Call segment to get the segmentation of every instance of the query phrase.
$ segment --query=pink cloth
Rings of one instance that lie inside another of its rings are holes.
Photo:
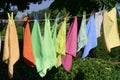
[[[66,44],[66,57],[65,55],[62,59],[62,64],[66,71],[70,71],[72,64],[72,58],[75,57],[76,57],[76,53],[77,41],[77,26],[78,28],[77,21],[77,17],[75,17],[74,20],[71,25],[69,31],[67,35]]]

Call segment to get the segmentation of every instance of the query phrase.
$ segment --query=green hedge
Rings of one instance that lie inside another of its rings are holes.
[[[62,66],[56,69],[57,68],[53,67],[52,70],[48,71],[45,77],[41,78],[37,72],[36,73],[36,68],[32,68],[30,67],[25,63],[24,63],[23,59],[20,59],[15,65],[15,70],[13,80],[120,80],[120,66],[116,64],[114,64],[116,63],[110,60],[106,60],[98,58],[86,58],[86,60],[85,61],[81,60],[80,55],[81,57],[80,53],[76,54],[78,55],[77,58],[76,57],[73,61],[73,64],[71,69],[70,72],[66,72]],[[0,79],[1,80],[8,80],[6,79]],[[3,74],[3,72],[0,73]],[[4,73],[7,74],[7,73],[8,72]]]
[[[73,61],[73,63],[72,68],[70,72],[66,72],[62,67],[59,68],[57,73],[55,75],[55,80],[119,80],[120,78],[120,67],[110,60],[106,60],[93,58],[88,58],[84,61],[81,60],[80,57],[76,59]]]

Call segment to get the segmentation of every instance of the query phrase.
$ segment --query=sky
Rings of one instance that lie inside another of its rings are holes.
[[[27,15],[27,13],[31,13],[33,11],[38,11],[49,7],[50,5],[54,0],[47,0],[45,1],[43,0],[41,4],[32,4],[31,2],[29,10],[25,10],[24,12],[18,12],[16,16],[16,17],[21,18],[23,14],[24,15]]]

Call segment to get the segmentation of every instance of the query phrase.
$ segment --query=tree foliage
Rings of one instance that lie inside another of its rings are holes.
[[[7,18],[7,12],[9,12],[13,11],[14,13],[14,15],[16,15],[18,11],[23,11],[27,9],[29,9],[29,4],[31,3],[35,3],[33,4],[37,3],[40,4],[42,0],[23,0],[25,1],[19,0],[1,0],[0,3],[0,15],[1,17],[0,18]],[[17,8],[18,9],[15,8],[16,6]]]
[[[30,2],[31,3],[36,4],[34,3],[42,4],[40,3],[44,0],[23,0],[25,1],[19,0],[1,0],[0,3],[0,19],[8,19],[8,17],[7,13],[10,12],[14,12],[14,17],[16,15],[18,11],[23,11],[27,9],[29,9]],[[1,24],[0,29],[0,31],[3,30],[3,29],[5,25],[6,24],[2,21],[0,21],[0,26]],[[4,23],[4,24],[3,25],[3,23]]]
[[[89,13],[95,10],[97,11],[101,8],[102,10],[104,7],[104,6],[109,9],[113,7],[114,7],[117,2],[118,2],[119,4],[120,0],[56,0],[51,4],[50,9],[54,10],[57,9],[61,10],[65,8],[66,8],[66,10],[70,12],[72,15],[76,15],[79,11],[81,14],[84,10],[88,13]]]

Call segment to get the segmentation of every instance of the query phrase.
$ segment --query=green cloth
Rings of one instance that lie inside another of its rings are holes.
[[[56,41],[56,50],[57,54],[56,52],[57,58],[57,62],[55,66],[58,67],[61,65],[61,60],[62,56],[65,56],[66,44],[66,18],[65,18],[63,23],[58,33]]]
[[[84,14],[83,17],[80,28],[78,36],[77,48],[77,52],[81,50],[80,49],[84,47],[87,43],[87,34],[86,30],[87,32],[86,27],[86,16]]]
[[[53,41],[53,42],[55,46],[56,49],[56,40],[57,30],[58,22],[60,18],[59,17],[60,13],[58,13],[55,20],[54,19],[54,24],[53,24],[51,33],[52,35],[51,34]]]
[[[41,73],[39,74],[45,73],[43,72],[44,66],[44,65],[46,58],[45,49],[44,45],[43,38],[41,35],[40,26],[37,20],[34,20],[34,23],[32,31],[32,43],[34,55],[36,64],[37,72]],[[42,75],[41,74],[41,76],[42,76]]]
[[[51,34],[53,41],[53,42],[56,48],[56,41],[57,29],[57,24],[58,26],[57,22],[58,24],[58,19],[56,18],[52,27],[52,36]]]
[[[45,76],[47,72],[47,68],[49,71],[54,65],[55,67],[56,61],[56,54],[55,49],[51,35],[50,26],[50,22],[48,18],[46,18],[46,13],[45,16],[45,20],[44,33],[44,42],[46,54],[46,60],[44,66],[44,74],[40,74],[40,75]]]

